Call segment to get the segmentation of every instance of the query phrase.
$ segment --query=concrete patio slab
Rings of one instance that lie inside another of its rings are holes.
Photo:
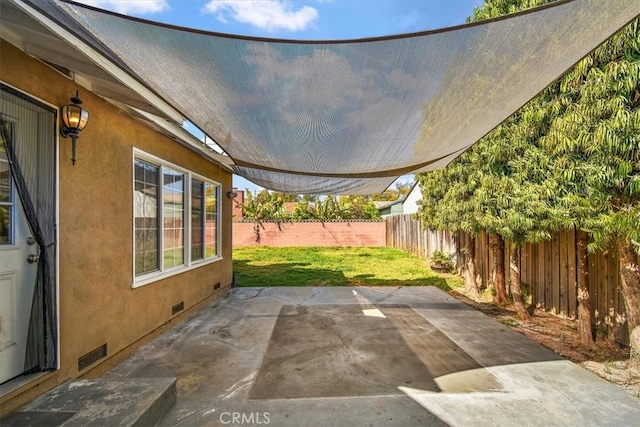
[[[177,377],[178,393],[177,403],[160,424],[164,426],[190,425],[360,426],[420,425],[573,426],[638,426],[640,418],[640,400],[463,304],[436,288],[425,287],[387,288],[278,288],[236,288],[149,344],[109,373],[106,378]]]

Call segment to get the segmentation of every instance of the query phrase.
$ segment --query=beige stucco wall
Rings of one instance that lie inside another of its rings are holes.
[[[107,342],[109,356],[116,354],[171,319],[173,306],[184,300],[185,310],[212,296],[215,283],[221,283],[220,294],[230,285],[232,278],[231,249],[231,207],[230,198],[222,197],[222,260],[135,289],[131,289],[133,265],[132,153],[134,147],[221,183],[223,196],[231,189],[231,173],[154,131],[35,59],[27,56],[3,40],[0,49],[0,78],[3,82],[55,106],[64,106],[77,89],[90,115],[89,123],[78,141],[78,161],[74,167],[71,162],[71,144],[69,139],[59,139],[59,278],[61,368],[56,374],[56,383],[83,373],[77,371],[78,358]]]

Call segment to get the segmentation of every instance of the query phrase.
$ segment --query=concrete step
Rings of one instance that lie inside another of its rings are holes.
[[[66,426],[154,426],[163,418],[176,402],[176,378],[132,378],[115,380],[111,379],[77,380],[67,381],[1,421],[2,427],[15,426]]]

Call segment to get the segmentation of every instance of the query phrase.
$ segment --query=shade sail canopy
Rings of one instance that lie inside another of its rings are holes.
[[[225,150],[235,163],[234,171],[267,188],[300,193],[341,193],[362,194],[382,191],[399,175],[441,168],[485,135],[619,29],[640,14],[639,0],[562,0],[537,9],[501,18],[442,30],[394,37],[348,41],[308,42],[238,37],[168,26],[56,0],[14,1],[29,5],[94,48],[187,117]]]

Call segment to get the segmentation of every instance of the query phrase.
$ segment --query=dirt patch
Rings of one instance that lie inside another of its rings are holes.
[[[518,319],[515,310],[511,307],[498,307],[487,301],[487,296],[481,296],[475,299],[455,291],[450,291],[450,295],[475,308],[560,355],[589,370],[608,381],[619,386],[640,400],[640,366],[629,361],[629,347],[605,338],[598,338],[592,346],[586,346],[580,343],[577,331],[577,321],[556,316],[542,310],[536,309],[530,320],[522,321]]]

